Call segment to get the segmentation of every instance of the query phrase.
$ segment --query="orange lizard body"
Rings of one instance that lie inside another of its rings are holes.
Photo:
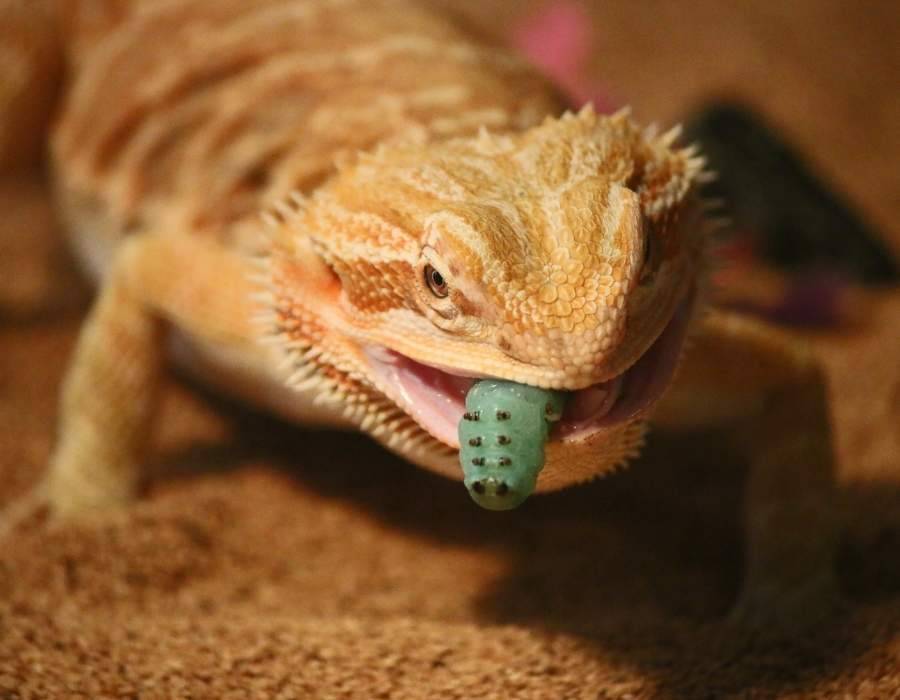
[[[409,461],[458,479],[456,428],[472,378],[486,376],[572,392],[558,432],[549,440],[537,490],[556,489],[606,473],[638,453],[647,420],[672,428],[732,423],[747,437],[754,469],[748,494],[748,568],[742,616],[784,621],[832,596],[829,427],[819,369],[806,347],[760,322],[711,309],[706,288],[710,231],[696,187],[705,176],[702,157],[677,144],[677,133],[639,128],[626,113],[599,117],[589,108],[568,114],[556,92],[519,59],[426,4],[393,0],[209,0],[94,3],[105,11],[91,15],[84,0],[56,17],[69,47],[65,96],[51,136],[51,163],[57,201],[76,253],[100,285],[99,299],[85,325],[63,393],[61,433],[43,492],[54,510],[67,516],[127,502],[135,496],[161,374],[172,357],[224,390],[303,422],[363,430]]]

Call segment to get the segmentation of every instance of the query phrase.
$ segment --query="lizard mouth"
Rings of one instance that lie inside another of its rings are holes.
[[[554,426],[550,435],[550,441],[571,442],[584,440],[602,429],[640,417],[657,401],[668,386],[676,369],[691,313],[693,295],[689,294],[678,306],[659,336],[631,366],[611,379],[571,392],[561,418]],[[480,377],[455,372],[452,368],[430,366],[382,346],[368,346],[365,354],[382,390],[432,436],[449,447],[459,449],[458,426],[465,410],[465,398],[474,381]]]

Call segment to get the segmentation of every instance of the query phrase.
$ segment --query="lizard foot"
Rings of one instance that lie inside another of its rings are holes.
[[[134,502],[137,489],[131,481],[121,482],[117,479],[112,478],[99,483],[88,481],[87,479],[69,480],[61,478],[62,474],[51,474],[44,487],[47,494],[46,501],[53,517],[64,518],[80,517],[91,513],[121,508]],[[94,474],[115,474],[114,470],[97,470]]]
[[[45,519],[52,509],[45,483],[41,482],[29,491],[11,502],[0,514],[0,543],[16,530],[33,520]]]
[[[10,535],[16,530],[33,522],[44,522],[51,519],[66,519],[82,517],[91,513],[125,507],[134,501],[135,488],[88,488],[81,482],[75,489],[57,479],[47,478],[37,484],[29,491],[13,501],[0,512],[0,542]]]

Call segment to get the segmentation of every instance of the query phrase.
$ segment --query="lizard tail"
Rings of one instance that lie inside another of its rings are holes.
[[[64,80],[101,41],[102,37],[133,9],[137,0],[0,0],[0,211],[5,212],[0,227],[0,320],[29,320],[84,301],[85,291],[61,244],[47,177],[48,134],[62,102]]]
[[[7,174],[38,167],[43,159],[45,138],[59,93],[62,70],[62,56],[57,7],[55,2],[43,0],[0,0],[0,173]]]
[[[51,202],[44,176],[46,138],[60,92],[63,62],[56,6],[53,0],[0,0],[0,208],[4,213],[0,228],[0,319],[29,319],[56,305],[55,298],[62,296],[54,280],[59,278],[61,247],[55,237]]]
[[[60,101],[64,74],[77,69],[78,65],[106,34],[137,6],[137,0],[0,0],[0,175],[40,167],[46,152],[46,137]]]

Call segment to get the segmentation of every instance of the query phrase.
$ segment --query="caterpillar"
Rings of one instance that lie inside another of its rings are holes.
[[[544,446],[553,423],[560,419],[566,396],[565,392],[549,390],[509,381],[488,379],[476,381],[466,394],[466,411],[459,424],[460,460],[464,475],[464,483],[472,499],[482,507],[492,510],[507,510],[517,507],[533,492],[540,471],[544,465]]]

